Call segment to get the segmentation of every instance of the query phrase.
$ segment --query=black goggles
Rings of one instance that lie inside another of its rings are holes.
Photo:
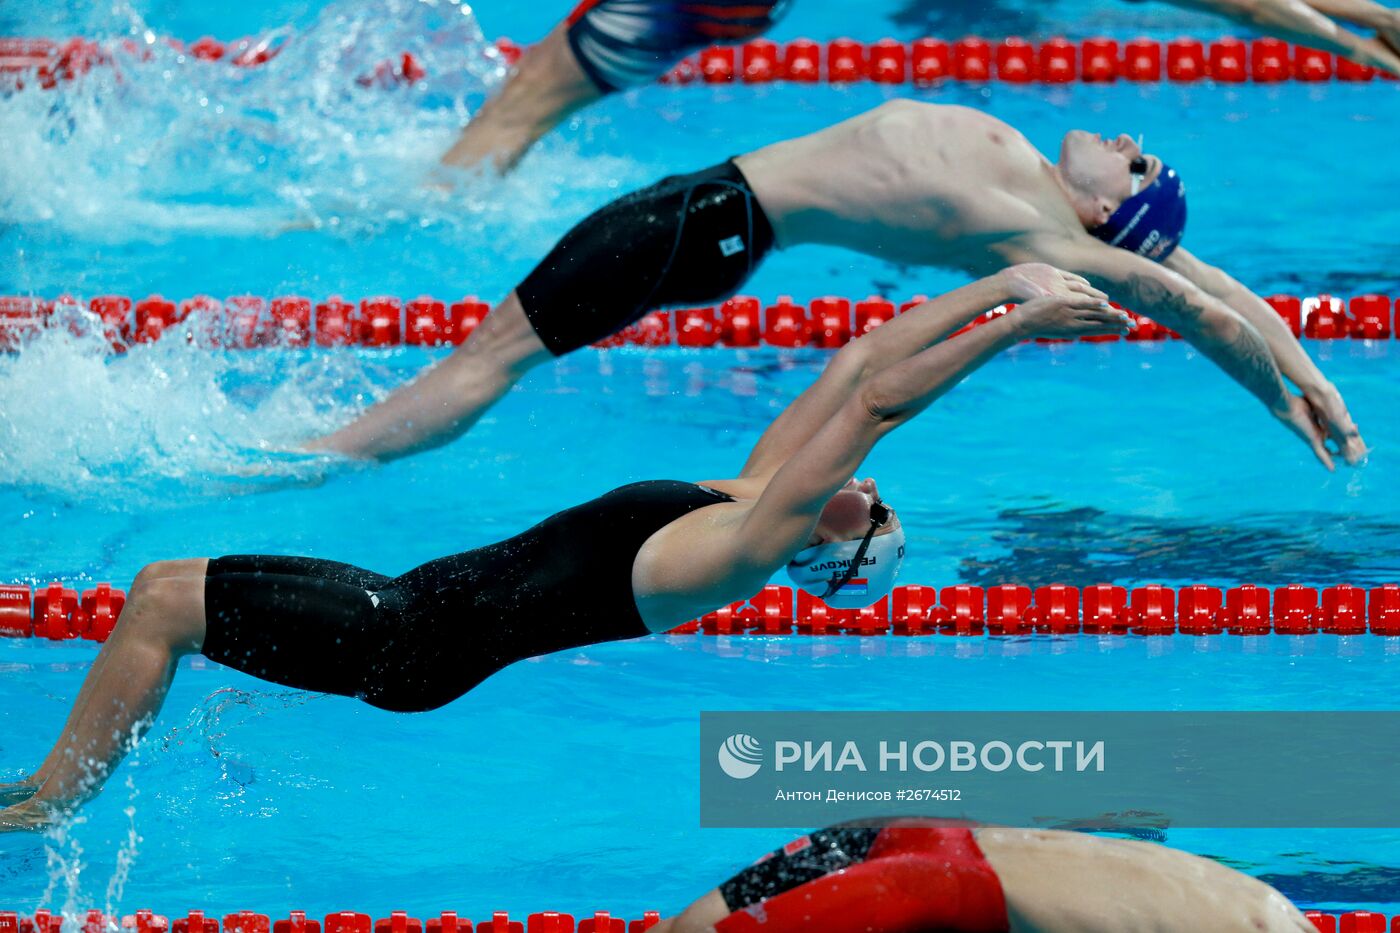
[[[856,574],[877,530],[888,522],[891,516],[891,510],[877,499],[872,501],[870,509],[870,524],[854,556],[844,570],[833,574],[821,598],[825,599],[839,592]]]
[[[1131,194],[1135,196],[1139,191],[1149,169],[1149,162],[1145,157],[1140,156],[1130,161],[1129,170],[1132,183]]]

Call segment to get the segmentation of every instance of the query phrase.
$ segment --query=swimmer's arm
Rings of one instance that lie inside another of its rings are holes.
[[[1029,244],[1030,251],[1046,261],[1081,274],[1123,304],[1180,333],[1238,383],[1261,401],[1269,411],[1308,444],[1321,464],[1333,470],[1332,459],[1306,401],[1288,391],[1270,348],[1257,329],[1239,314],[1180,275],[1133,253],[1085,237],[1072,239],[1059,237],[1038,239]]]
[[[712,889],[692,904],[677,917],[663,919],[659,925],[651,927],[653,933],[713,933],[714,925],[731,913],[718,889]]]
[[[661,631],[744,592],[752,593],[809,541],[826,501],[847,482],[879,439],[918,414],[983,363],[1027,335],[1072,335],[1127,331],[1127,317],[1093,298],[1037,298],[1021,306],[1017,314],[1007,315],[953,339],[943,341],[866,379],[768,481],[751,508],[734,505],[696,511],[661,529],[641,548],[633,567],[633,594],[644,620],[653,631]]]
[[[1254,325],[1268,344],[1283,375],[1294,383],[1317,414],[1349,464],[1355,463],[1365,456],[1366,447],[1339,391],[1323,374],[1280,316],[1261,298],[1222,270],[1200,260],[1185,250],[1178,247],[1165,263],[1166,267],[1185,277],[1207,293],[1217,298]]]
[[[1224,0],[1168,0],[1177,6],[1211,12],[1279,38],[1339,54],[1358,62],[1400,74],[1400,59],[1395,50],[1377,39],[1363,37],[1339,26],[1329,16],[1377,28],[1385,37],[1398,28],[1393,11],[1366,0]]]
[[[999,273],[927,301],[846,345],[832,358],[817,381],[809,387],[771,424],[754,447],[740,476],[765,479],[770,477],[844,406],[858,386],[877,370],[901,362],[948,336],[982,313],[1015,299],[1005,275]]]
[[[987,361],[1026,337],[1126,333],[1127,315],[1106,306],[1100,299],[1081,295],[1036,298],[1020,306],[1017,312],[919,351],[905,360],[868,376],[834,415],[776,472],[739,528],[740,550],[753,563],[777,570],[807,542],[827,500],[848,481],[879,439],[911,420]]]
[[[1223,302],[1253,325],[1267,343],[1283,375],[1305,392],[1327,385],[1326,379],[1281,318],[1265,301],[1220,269],[1203,262],[1182,248],[1177,248],[1163,265],[1193,283],[1203,291]]]
[[[498,92],[486,101],[441,160],[444,166],[469,169],[490,158],[498,172],[504,173],[513,168],[528,148],[570,114],[602,97],[603,93],[581,68],[568,40],[566,24],[560,24],[541,42],[527,49]]]

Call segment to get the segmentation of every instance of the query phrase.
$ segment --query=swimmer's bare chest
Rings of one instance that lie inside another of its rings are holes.
[[[1059,192],[1046,189],[1045,160],[1020,134],[1002,122],[975,111],[902,102],[902,106],[888,105],[818,134],[770,147],[744,157],[740,164],[773,223],[780,247],[809,243],[837,246],[898,263],[959,268],[978,275],[1006,264],[1025,235],[1058,225],[1053,209]]]

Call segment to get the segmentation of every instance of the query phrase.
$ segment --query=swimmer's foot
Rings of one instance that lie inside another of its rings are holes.
[[[8,832],[41,832],[48,828],[54,821],[53,811],[48,807],[29,801],[0,810],[0,834]]]
[[[17,783],[0,784],[0,808],[9,807],[27,800],[33,796],[39,788],[39,784],[27,782],[15,782]]]

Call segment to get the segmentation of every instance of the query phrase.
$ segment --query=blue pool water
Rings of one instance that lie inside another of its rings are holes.
[[[64,90],[0,98],[6,165],[0,176],[0,293],[432,294],[501,297],[572,222],[626,189],[855,114],[897,93],[984,107],[1051,152],[1066,128],[1142,132],[1192,184],[1191,248],[1260,292],[1400,293],[1393,252],[1400,225],[1400,182],[1390,170],[1400,86],[963,88],[647,88],[592,109],[546,140],[511,179],[440,190],[420,183],[461,117],[497,76],[476,57],[429,50],[459,73],[408,93],[358,92],[352,78],[379,53],[421,47],[424,29],[474,30],[457,7],[397,0],[389,4],[125,4],[86,11],[23,2],[0,11],[0,33],[234,35],[294,23],[304,51],[252,78],[175,60]],[[1391,639],[828,640],[656,639],[571,652],[513,666],[444,711],[397,717],[345,700],[285,693],[208,663],[181,672],[157,729],[75,827],[48,841],[0,837],[0,908],[62,907],[365,910],[675,909],[780,839],[781,833],[698,829],[696,733],[701,708],[1390,709],[1400,650]],[[396,573],[431,558],[507,536],[557,509],[632,479],[730,476],[766,423],[818,373],[820,351],[585,351],[533,374],[460,443],[408,460],[358,471],[272,452],[340,422],[426,364],[427,351],[210,354],[157,344],[112,361],[78,339],[54,334],[0,365],[0,580],[128,581],[151,559],[243,551],[317,554]],[[1244,394],[1183,345],[1022,347],[993,362],[875,453],[867,467],[903,516],[911,545],[904,582],[1375,584],[1400,579],[1400,483],[1396,345],[1309,344],[1348,400],[1375,453],[1366,468],[1327,475]],[[777,37],[961,32],[1219,34],[1214,20],[1157,8],[1080,2],[1041,5],[849,4],[801,0]],[[1169,832],[1168,842],[1261,875],[1304,904],[1400,906],[1400,832]],[[38,761],[55,735],[93,654],[88,646],[0,642],[0,780]],[[745,290],[760,297],[931,293],[963,279],[814,248],[773,255]],[[493,2],[478,9],[483,33],[535,39],[560,11]]]

